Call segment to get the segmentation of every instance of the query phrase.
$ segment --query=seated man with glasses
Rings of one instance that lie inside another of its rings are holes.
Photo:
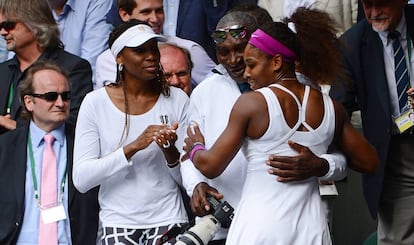
[[[71,103],[69,121],[75,123],[79,107],[85,95],[92,90],[92,74],[91,65],[85,60],[79,57],[64,51],[62,43],[59,36],[59,30],[52,13],[47,0],[4,0],[0,2],[0,33],[6,41],[6,49],[15,53],[14,57],[0,64],[0,72],[1,76],[0,85],[0,134],[18,127],[23,120],[20,116],[21,104],[17,95],[17,88],[26,70],[35,62],[39,60],[50,60],[66,70],[69,74],[69,79],[72,85],[72,92],[70,98]]]
[[[20,98],[23,104],[23,116],[29,118],[30,122],[21,127],[0,135],[0,195],[3,199],[0,203],[0,244],[6,245],[13,244],[95,244],[97,235],[99,206],[97,200],[97,187],[84,194],[79,193],[72,184],[72,161],[74,138],[74,125],[65,122],[69,115],[71,92],[67,75],[60,67],[48,62],[39,61],[27,69],[25,77],[19,84]]]
[[[163,69],[165,78],[170,85],[180,88],[190,96],[193,87],[197,86],[191,82],[191,72],[193,65],[189,51],[184,48],[178,46],[170,43],[164,43],[159,45],[160,55],[161,53],[160,62]]]

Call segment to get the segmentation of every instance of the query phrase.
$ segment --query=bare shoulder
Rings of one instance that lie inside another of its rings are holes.
[[[235,108],[237,107],[244,110],[244,111],[249,112],[247,111],[253,112],[266,107],[266,101],[263,95],[259,92],[255,91],[251,91],[243,94],[239,97],[237,101],[236,100]]]

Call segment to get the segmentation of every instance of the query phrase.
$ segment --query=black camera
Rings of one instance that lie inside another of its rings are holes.
[[[220,223],[223,228],[229,228],[234,216],[234,208],[226,201],[222,202],[218,200],[212,195],[207,195],[207,199],[210,205],[211,209],[211,213]]]
[[[234,208],[226,201],[222,202],[218,200],[212,195],[207,195],[207,199],[210,205],[211,209],[209,214],[203,217],[193,226],[187,230],[187,226],[179,227],[174,227],[168,231],[161,239],[162,240],[161,244],[171,239],[176,236],[177,241],[174,245],[207,245],[209,241],[213,239],[220,226],[224,228],[229,228],[230,225],[234,216]]]
[[[192,227],[181,235],[177,236],[177,241],[174,245],[207,245],[209,241],[213,239],[220,226],[225,228],[229,228],[231,223],[234,216],[234,208],[226,201],[222,202],[218,200],[212,195],[207,195],[207,199],[209,203],[211,208],[210,214],[203,217]]]

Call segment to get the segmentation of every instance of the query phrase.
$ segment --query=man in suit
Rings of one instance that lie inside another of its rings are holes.
[[[66,73],[59,67],[51,63],[40,61],[34,64],[27,70],[25,78],[21,81],[19,87],[23,108],[24,115],[30,118],[30,123],[11,131],[7,132],[0,136],[0,193],[2,197],[0,203],[0,244],[95,244],[97,232],[99,207],[97,201],[97,188],[81,195],[74,187],[72,181],[72,165],[74,134],[74,128],[70,123],[64,124],[69,115],[70,98],[71,92]],[[58,191],[53,195],[56,201],[51,207],[63,207],[62,212],[63,217],[58,218],[53,215],[48,217],[56,220],[49,224],[57,226],[55,234],[48,234],[47,240],[40,241],[41,222],[47,223],[45,217],[49,207],[43,199],[48,183],[43,182],[47,175],[41,170],[48,165],[52,165],[41,157],[47,149],[45,135],[52,135],[55,140],[52,144],[56,159],[53,166],[57,173],[53,181],[55,187]],[[57,240],[51,241],[54,236]]]
[[[344,41],[343,50],[343,60],[346,72],[350,80],[339,84],[331,90],[333,96],[343,103],[350,113],[354,110],[360,109],[362,118],[363,130],[365,136],[376,148],[381,160],[381,166],[375,175],[365,175],[363,179],[363,190],[372,217],[378,217],[378,238],[379,244],[414,244],[414,213],[412,209],[414,202],[414,172],[413,168],[414,158],[414,136],[411,129],[403,131],[395,124],[395,119],[403,114],[405,108],[400,105],[408,104],[399,98],[405,97],[406,89],[402,89],[400,94],[396,84],[397,77],[394,65],[402,64],[406,65],[411,82],[405,80],[408,87],[413,87],[414,60],[411,54],[413,45],[414,31],[414,9],[407,4],[407,0],[362,0],[363,6],[366,18],[354,26],[340,38]],[[393,46],[395,41],[400,41],[405,59],[402,63],[394,61],[396,53]],[[400,32],[400,37],[394,38],[388,34],[396,31]]]
[[[51,60],[69,72],[69,80],[72,85],[72,92],[69,122],[75,123],[78,111],[82,100],[87,93],[92,90],[92,72],[90,64],[85,60],[77,56],[71,54],[63,50],[63,45],[59,37],[59,30],[51,11],[47,0],[5,0],[0,2],[0,33],[7,42],[7,49],[14,52],[15,56],[11,59],[5,62],[0,64],[0,134],[8,130],[14,129],[19,125],[21,105],[16,92],[18,84],[23,76],[26,69],[37,60]]]

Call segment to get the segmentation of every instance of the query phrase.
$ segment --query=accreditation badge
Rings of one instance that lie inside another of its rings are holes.
[[[414,126],[414,110],[410,108],[405,110],[398,116],[394,119],[394,121],[399,130],[400,133],[404,133],[407,130]]]
[[[48,208],[42,209],[41,210],[41,217],[45,225],[46,224],[47,224],[55,222],[66,219],[66,213],[64,209],[63,204],[60,204],[60,205]]]

